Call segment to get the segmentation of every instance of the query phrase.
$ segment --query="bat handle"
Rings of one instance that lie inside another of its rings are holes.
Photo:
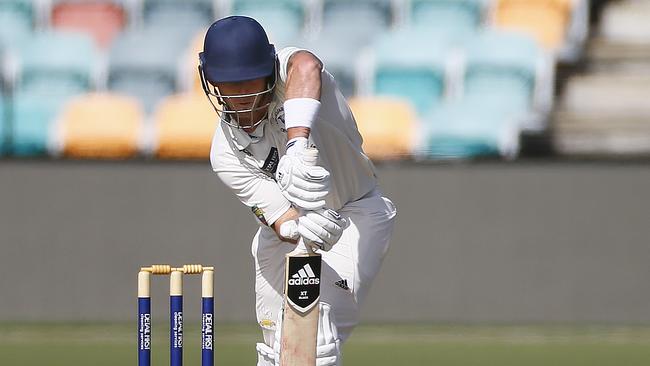
[[[316,166],[318,158],[318,149],[314,147],[309,147],[311,148],[306,149],[303,156],[304,163],[309,166]],[[314,254],[311,246],[306,245],[304,238],[300,236],[297,246],[293,252],[299,253]]]
[[[297,245],[293,252],[293,253],[297,254],[299,253],[314,254],[314,252],[311,247],[311,246],[306,245],[304,238],[300,237],[298,241]]]
[[[314,147],[310,147],[305,150],[303,156],[303,161],[306,165],[311,166],[315,166],[317,165],[318,157],[318,149]]]

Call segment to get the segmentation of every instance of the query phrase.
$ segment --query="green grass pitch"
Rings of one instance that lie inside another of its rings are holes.
[[[344,347],[344,364],[349,366],[406,365],[465,366],[484,365],[507,366],[645,366],[650,365],[650,327],[490,326],[392,325],[366,325],[358,328]],[[119,324],[0,324],[0,364],[16,366],[59,366],[82,365],[107,366],[136,364],[135,325]],[[254,342],[259,341],[260,335],[255,327],[239,325],[217,325],[216,365],[255,365]],[[154,366],[168,365],[167,328],[154,324]],[[185,332],[185,364],[199,365],[199,329],[190,327]]]

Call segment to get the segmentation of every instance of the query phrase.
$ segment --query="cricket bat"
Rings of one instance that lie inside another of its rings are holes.
[[[280,366],[316,366],[316,355],[319,309],[321,270],[321,255],[313,252],[310,247],[305,244],[303,238],[300,238],[296,249],[286,255],[284,302],[284,308],[281,337]],[[310,154],[309,164],[316,165],[318,151],[313,148],[308,150]]]

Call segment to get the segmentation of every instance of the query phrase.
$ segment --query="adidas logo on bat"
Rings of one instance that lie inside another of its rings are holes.
[[[288,282],[289,285],[320,285],[320,279],[316,277],[312,269],[309,264],[307,264],[296,273],[292,275]]]

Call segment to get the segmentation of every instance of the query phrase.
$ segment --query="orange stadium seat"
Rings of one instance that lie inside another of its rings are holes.
[[[218,117],[205,96],[197,94],[182,94],[171,96],[164,100],[155,112],[155,126],[157,138],[155,151],[155,155],[160,158],[175,159],[205,159],[209,157],[212,136],[218,121]]]
[[[135,157],[138,152],[138,144],[143,118],[142,109],[137,100],[120,95],[95,93],[81,96],[70,101],[62,113],[61,124],[63,143],[63,156],[78,158],[120,159]]]
[[[373,160],[392,160],[401,159],[411,156],[416,132],[416,112],[410,103],[402,99],[387,97],[356,97],[350,99],[349,104],[364,140],[363,147],[366,154]]]
[[[108,1],[91,1],[87,2],[71,1],[62,1],[55,4],[51,13],[51,23],[54,28],[83,31],[92,35],[98,45],[105,48],[110,44],[113,39],[127,24],[127,15],[125,11],[119,4]]]
[[[573,0],[496,0],[494,7],[494,22],[496,26],[508,29],[522,31],[532,35],[545,47],[552,50],[557,50],[563,45],[570,22],[573,5]]]

